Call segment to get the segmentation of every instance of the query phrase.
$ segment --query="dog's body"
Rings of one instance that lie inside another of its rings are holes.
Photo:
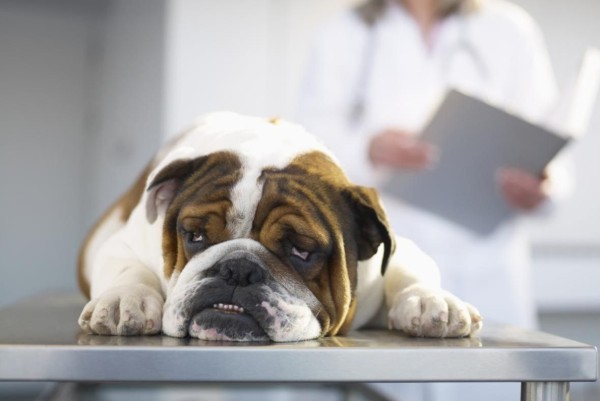
[[[389,326],[417,336],[466,336],[478,331],[482,322],[477,310],[441,289],[436,264],[407,240],[393,237],[375,191],[351,184],[326,148],[297,125],[219,112],[200,119],[195,126],[162,149],[135,184],[100,220],[88,237],[80,256],[80,285],[91,298],[78,321],[84,330],[99,334],[139,335],[160,333],[178,337],[189,336],[211,340],[255,340],[294,341],[339,334],[369,324],[385,324],[386,315]]]

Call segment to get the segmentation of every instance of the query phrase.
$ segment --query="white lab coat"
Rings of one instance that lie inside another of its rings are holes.
[[[393,127],[419,133],[448,87],[453,87],[491,101],[535,121],[544,121],[552,111],[557,95],[556,86],[541,34],[531,18],[521,9],[509,3],[491,0],[484,3],[479,11],[468,16],[454,15],[447,18],[436,27],[432,48],[425,44],[417,25],[406,11],[394,2],[375,25],[369,29],[352,11],[343,12],[325,25],[319,34],[309,65],[301,95],[298,118],[307,128],[323,138],[324,142],[333,149],[353,181],[368,186],[379,186],[388,172],[373,167],[367,159],[367,145],[372,135],[387,127]],[[480,238],[435,216],[411,208],[384,194],[383,200],[393,227],[398,234],[412,239],[439,262],[444,287],[477,306],[487,321],[505,322],[527,327],[535,327],[535,311],[530,286],[528,245],[521,218],[503,226],[488,237]],[[358,96],[364,98],[364,112],[358,124],[351,123],[352,108]],[[368,75],[364,77],[366,50],[369,41],[373,47]]]
[[[557,90],[549,60],[540,31],[530,17],[515,5],[499,0],[483,1],[480,10],[467,16],[453,14],[437,25],[431,47],[426,45],[415,22],[402,7],[393,2],[378,22],[370,29],[351,10],[340,14],[324,25],[318,36],[309,63],[299,102],[299,121],[323,139],[336,153],[352,180],[360,184],[378,187],[389,173],[372,167],[366,155],[370,137],[388,126],[419,133],[447,88],[453,87],[497,104],[536,122],[548,120],[556,101]],[[410,207],[384,194],[383,201],[396,233],[412,239],[438,262],[444,287],[477,306],[487,322],[503,322],[531,328],[536,326],[536,315],[530,280],[530,257],[524,219],[516,219],[504,225],[489,236],[481,238],[435,216]],[[516,399],[519,389],[517,385],[444,385],[383,386],[379,389],[392,398],[407,400],[469,400]],[[568,178],[559,167],[554,169],[555,199],[568,191]],[[363,113],[357,122],[351,119],[357,99],[362,99]]]
[[[447,88],[452,87],[488,100],[513,111],[533,121],[543,122],[549,117],[557,97],[557,89],[541,33],[531,18],[517,6],[503,1],[491,0],[482,2],[481,9],[472,14],[449,16],[436,27],[432,47],[426,45],[416,23],[397,2],[392,2],[378,22],[371,29],[352,11],[344,12],[325,24],[319,33],[309,63],[299,102],[299,121],[319,136],[336,153],[352,180],[363,185],[378,187],[389,173],[372,167],[367,157],[367,145],[371,137],[382,129],[392,127],[414,132],[421,130]],[[435,216],[409,207],[383,194],[383,201],[396,233],[412,239],[439,263],[443,286],[479,308],[486,322],[504,322],[526,327],[535,327],[536,316],[530,281],[530,261],[527,237],[523,229],[524,219],[517,219],[501,227],[488,237],[481,238]],[[437,399],[435,394],[441,391],[444,399],[452,399],[452,391],[459,391],[458,399],[466,399],[463,389],[438,386],[425,389],[426,399]],[[358,123],[353,123],[351,117],[357,98],[363,98],[363,113]],[[490,399],[489,387],[483,387],[484,399]],[[471,386],[468,392],[477,397],[477,389]],[[365,67],[365,59],[370,59],[369,67]],[[367,45],[374,46],[368,55]]]

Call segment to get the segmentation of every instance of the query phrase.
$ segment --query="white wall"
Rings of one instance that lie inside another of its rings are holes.
[[[249,0],[241,2],[236,0],[224,0],[216,2],[208,0],[195,1],[175,0],[169,1],[168,15],[166,87],[166,133],[175,134],[192,122],[197,115],[216,110],[235,110],[242,113],[261,114],[267,111],[269,95],[268,90],[268,40],[269,29],[268,16],[268,0]]]
[[[113,0],[104,2],[103,15],[92,22],[89,46],[90,60],[88,65],[89,77],[86,83],[87,118],[86,123],[86,180],[84,188],[85,222],[87,228],[130,185],[149,161],[161,142],[163,122],[163,111],[165,31],[165,3],[160,0]]]
[[[0,298],[0,305],[42,291],[76,290],[75,269],[78,249],[89,226],[129,184],[151,157],[161,140],[164,67],[164,3],[160,0],[111,0],[107,1],[59,0],[4,0],[0,5],[0,189]]]
[[[55,9],[32,3],[5,2],[0,9],[0,275],[0,304],[50,288],[73,288],[75,284],[74,267],[78,244],[82,234],[82,193],[78,189],[85,178],[82,174],[84,119],[84,81],[86,77],[87,13],[81,8],[59,5]]]
[[[292,117],[298,82],[314,29],[326,16],[346,4],[348,0],[311,1],[293,0],[222,0],[217,2],[209,0],[168,0],[165,111],[165,132],[167,136],[174,135],[191,122],[198,114],[225,109],[249,114]]]

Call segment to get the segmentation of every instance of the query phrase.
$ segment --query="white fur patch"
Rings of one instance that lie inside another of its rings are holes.
[[[269,298],[276,299],[276,308],[272,306],[269,302],[263,301],[261,305],[273,319],[272,325],[266,330],[272,340],[279,342],[287,342],[313,339],[319,337],[321,333],[321,325],[313,314],[309,307],[304,302],[297,299],[289,300],[284,300],[274,294]],[[293,319],[293,324],[288,323]]]
[[[384,248],[383,243],[378,249],[377,253],[371,258],[367,260],[358,262],[357,271],[357,287],[355,291],[355,295],[357,306],[354,318],[352,322],[351,329],[356,329],[364,326],[376,315],[384,303],[384,280],[381,274],[381,266]]]
[[[259,178],[262,171],[262,167],[249,167],[244,163],[242,171],[244,171],[243,176],[234,187],[231,192],[232,207],[229,210],[227,216],[227,229],[232,234],[232,238],[244,238],[249,236],[257,207],[261,198],[263,185],[259,182]]]

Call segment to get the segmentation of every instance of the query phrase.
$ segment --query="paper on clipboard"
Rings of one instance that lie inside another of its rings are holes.
[[[513,167],[541,175],[548,162],[564,147],[568,140],[542,127],[538,126],[474,98],[453,90],[449,92],[427,127],[423,131],[422,139],[437,146],[440,150],[440,157],[434,169],[415,173],[396,172],[384,186],[383,191],[422,209],[429,211],[481,235],[491,234],[501,222],[513,217],[514,213],[501,196],[495,178],[499,167]]]
[[[582,137],[587,131],[594,109],[600,88],[600,50],[596,48],[588,48],[584,53],[578,73],[573,80],[560,100],[557,106],[549,120],[549,125],[576,138]]]

